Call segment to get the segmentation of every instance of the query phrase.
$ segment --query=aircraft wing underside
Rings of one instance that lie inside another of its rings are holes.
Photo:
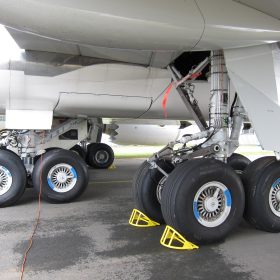
[[[259,45],[280,40],[279,27],[280,3],[276,0],[263,1],[259,0],[214,0],[210,1],[202,0],[189,0],[185,1],[177,0],[173,2],[156,0],[150,1],[131,1],[121,0],[115,1],[107,0],[103,2],[97,1],[79,1],[79,5],[74,1],[55,1],[49,0],[39,1],[22,1],[21,9],[15,8],[16,0],[0,1],[2,12],[0,11],[0,23],[5,25],[12,36],[21,48],[27,50],[59,53],[83,56],[161,68],[165,67],[184,51],[226,49]],[[30,16],[32,12],[32,21]]]
[[[161,68],[165,67],[181,53],[177,51],[161,51],[139,50],[125,49],[111,48],[88,45],[84,45],[74,44],[57,40],[19,31],[8,27],[7,30],[21,48],[27,50],[49,52],[67,54],[75,56],[80,56],[97,58],[112,61],[129,63],[146,66],[157,67]]]

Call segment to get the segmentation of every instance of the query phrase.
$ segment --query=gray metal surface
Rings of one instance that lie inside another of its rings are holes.
[[[278,44],[271,44],[250,48],[238,49],[224,52],[229,76],[234,85],[240,99],[256,132],[258,138],[263,148],[267,150],[278,151],[280,150],[279,143],[279,131],[276,129],[271,129],[271,125],[278,123],[280,119],[279,96],[280,51]],[[267,73],[265,79],[262,73]],[[255,69],[262,69],[261,72]]]
[[[160,51],[138,50],[130,50],[124,49],[103,47],[87,45],[79,45],[67,42],[63,42],[49,38],[39,36],[32,34],[21,32],[15,29],[7,28],[9,32],[22,49],[47,52],[52,53],[57,53],[63,55],[69,54],[69,56],[85,58],[92,57],[97,63],[103,60],[129,63],[142,65],[156,67],[164,67],[181,53],[178,51]],[[35,67],[28,70],[33,71]]]
[[[205,120],[197,103],[191,102],[189,94],[179,86],[175,88],[178,92],[184,104],[188,110],[191,114],[192,117],[201,131],[203,131],[207,129],[207,124]],[[178,77],[177,78],[176,71],[173,67],[169,67],[168,65],[168,69],[172,75],[172,77],[175,82],[179,82],[180,77]]]
[[[268,4],[266,1],[260,0],[235,0],[233,1],[241,3],[247,6],[255,9],[261,12],[274,17],[278,19],[280,19],[280,2],[277,0],[271,0]]]
[[[166,66],[183,51],[227,48],[257,45],[272,41],[279,41],[279,21],[275,18],[279,13],[279,4],[274,0],[268,0],[263,3],[259,1],[250,1],[214,0],[210,1],[200,0],[172,0],[137,0],[133,1],[125,0],[83,0],[79,1],[71,0],[43,0],[39,1],[21,0],[18,7],[18,0],[0,0],[1,7],[0,14],[0,23],[10,28],[11,33],[21,47],[30,50],[56,52],[94,57],[160,67]]]
[[[39,76],[48,77],[52,77],[73,71],[87,66],[105,63],[112,63],[114,60],[106,59],[95,58],[84,56],[78,55],[57,53],[53,52],[49,52],[31,51],[27,50],[27,51],[21,53],[18,57],[5,62],[0,61],[0,70],[6,70],[23,71],[24,75]]]
[[[252,229],[244,223],[223,243],[210,246],[204,246],[196,251],[173,251],[163,247],[158,243],[164,228],[163,226],[147,229],[134,228],[128,225],[128,219],[134,204],[131,193],[131,179],[142,160],[120,160],[116,161],[117,170],[90,170],[90,178],[95,180],[80,199],[74,203],[58,205],[43,203],[41,222],[26,267],[25,280],[65,279],[72,280],[94,280],[118,279],[127,280],[136,279],[141,280],[156,279],[203,279],[214,280],[218,279],[261,280],[279,280],[280,269],[278,264],[280,247],[279,240],[279,234],[269,234]],[[34,192],[29,188],[17,206],[1,209],[0,215],[1,223],[0,248],[1,252],[0,273],[0,280],[18,279],[22,255],[28,244],[27,242],[32,230],[37,202]]]

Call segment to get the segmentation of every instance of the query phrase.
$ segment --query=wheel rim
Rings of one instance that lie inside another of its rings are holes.
[[[280,217],[280,178],[278,178],[273,184],[270,190],[269,195],[269,203],[271,211],[278,217]]]
[[[193,211],[196,218],[200,224],[206,227],[216,227],[222,224],[226,220],[229,215],[231,208],[232,201],[230,193],[228,189],[225,185],[221,183],[216,181],[212,181],[207,183],[200,187],[196,194],[194,198],[193,207]]]
[[[100,164],[104,164],[108,162],[109,158],[110,157],[108,152],[104,150],[100,150],[96,152],[95,157],[95,161]]]
[[[47,178],[49,187],[56,192],[60,193],[64,193],[69,191],[73,189],[77,181],[77,175],[76,171],[71,165],[63,163],[56,165],[50,169],[49,173]]]
[[[156,193],[157,199],[159,203],[161,203],[162,193],[163,188],[165,183],[167,179],[167,177],[163,176],[165,177],[162,177],[157,186]]]
[[[3,195],[8,192],[12,185],[12,176],[9,170],[3,166],[0,166],[0,195]]]

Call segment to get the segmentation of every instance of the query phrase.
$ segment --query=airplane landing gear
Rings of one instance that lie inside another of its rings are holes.
[[[148,207],[152,207],[156,197],[156,186],[160,183],[160,179],[165,176],[166,180],[161,186],[160,199],[156,201],[161,205],[161,213],[166,223],[177,230],[191,241],[198,243],[211,243],[224,239],[230,232],[241,221],[244,209],[245,197],[242,182],[237,173],[241,174],[250,162],[244,157],[233,153],[239,145],[238,140],[246,113],[237,95],[230,109],[229,102],[229,81],[222,51],[212,51],[210,59],[205,59],[184,78],[180,77],[180,73],[173,66],[169,67],[177,90],[188,110],[193,114],[193,118],[201,131],[192,135],[185,135],[179,140],[170,143],[148,160],[146,169],[150,172],[144,172],[142,166],[134,182],[136,205],[146,214],[157,220],[152,212],[147,211]],[[192,81],[206,66],[211,61],[211,92],[209,110],[209,126],[204,119],[193,93]],[[166,176],[166,172],[156,163],[162,161],[171,162],[175,168],[171,173]],[[193,140],[203,140],[200,144],[189,146]],[[146,201],[145,208],[139,202],[139,194],[143,195],[140,201]],[[273,194],[272,205],[280,195]],[[158,174],[156,181],[150,174]],[[152,183],[146,184],[149,177]],[[149,200],[150,196],[154,198],[153,201]]]
[[[53,203],[67,202],[72,201],[80,195],[86,188],[88,181],[88,172],[85,160],[92,166],[99,168],[107,168],[113,163],[114,157],[113,150],[107,145],[95,142],[101,141],[102,129],[102,120],[96,119],[76,118],[78,119],[53,118],[53,128],[47,131],[41,130],[13,130],[9,129],[0,130],[0,207],[10,205],[16,202],[24,191],[27,182],[27,187],[32,187],[39,192],[41,183],[40,176],[42,170],[42,198]],[[86,148],[89,141],[94,142],[88,145],[88,152],[86,157]],[[18,185],[18,176],[21,183],[22,184]],[[10,159],[11,164],[7,164]],[[43,159],[41,164],[41,155]]]
[[[42,185],[42,198],[52,203],[59,203],[72,201],[81,195],[85,189],[88,183],[88,173],[87,166],[81,158],[73,152],[61,149],[56,149],[45,153],[42,157],[42,161],[38,159],[34,167],[32,178],[34,188],[39,194],[41,183]]]

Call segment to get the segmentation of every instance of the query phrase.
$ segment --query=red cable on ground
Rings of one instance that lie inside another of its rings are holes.
[[[42,185],[42,164],[43,154],[41,154],[40,159],[40,189],[38,199],[38,205],[37,209],[36,220],[33,231],[29,240],[29,245],[25,252],[23,260],[21,269],[21,273],[20,280],[23,280],[24,273],[28,255],[32,247],[33,243],[33,239],[36,233],[37,229],[39,225],[41,213],[41,203]]]

